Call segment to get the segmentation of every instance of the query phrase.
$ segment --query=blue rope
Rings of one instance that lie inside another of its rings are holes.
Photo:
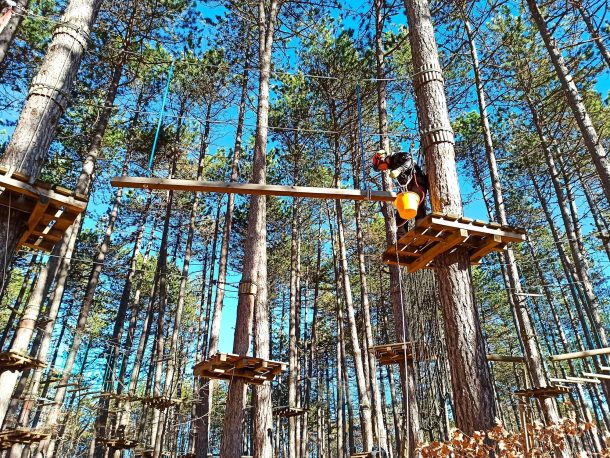
[[[366,180],[365,163],[365,151],[363,139],[362,128],[362,122],[361,99],[361,95],[360,84],[356,84],[357,105],[358,117],[359,139],[361,151],[361,162],[362,178],[362,182],[361,186],[365,191],[367,188]]]
[[[174,63],[172,60],[169,70],[165,89],[161,107],[156,131],[153,143],[149,161],[149,169],[152,169],[153,162],[157,143],[163,119],[166,104],[169,93],[170,85],[174,67]]]

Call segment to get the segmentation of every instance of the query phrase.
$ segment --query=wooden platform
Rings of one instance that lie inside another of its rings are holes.
[[[16,428],[14,429],[6,429],[0,432],[0,449],[7,449],[16,444],[30,444],[37,443],[51,436],[48,431],[38,429],[22,428]]]
[[[4,191],[0,193],[0,205],[10,206],[11,211],[23,212],[29,215],[26,226],[17,246],[18,248],[24,246],[45,251],[51,251],[53,247],[62,237],[64,233],[73,223],[77,216],[85,210],[87,205],[87,200],[85,196],[77,194],[67,189],[39,181],[31,184],[28,177],[20,173],[15,172],[8,176],[8,169],[0,165],[0,188]]]
[[[105,438],[99,437],[95,439],[97,442],[106,446],[106,447],[119,450],[124,449],[131,449],[136,447],[139,445],[138,441],[124,438]]]
[[[0,373],[4,371],[22,371],[29,368],[42,368],[46,367],[46,363],[27,355],[12,351],[9,351],[0,353]]]
[[[387,264],[405,266],[410,273],[425,268],[434,268],[434,259],[439,255],[460,246],[467,248],[471,264],[478,264],[484,256],[493,251],[502,251],[509,242],[521,242],[525,240],[525,230],[502,226],[493,222],[485,222],[463,217],[433,213],[417,221],[416,226],[398,240],[397,246],[389,246],[383,254],[383,261]]]
[[[273,409],[274,415],[285,418],[288,418],[298,416],[305,414],[306,409],[302,408],[286,406],[281,406]]]
[[[405,355],[407,360],[433,360],[437,357],[433,355],[429,355],[424,346],[420,344],[414,344],[411,342],[404,342],[402,343],[398,343],[378,345],[369,348],[369,352],[374,354],[377,359],[379,364],[383,365],[394,364],[405,360]],[[417,346],[415,354],[413,354],[414,346]]]
[[[153,396],[149,397],[142,397],[138,399],[142,404],[150,406],[157,409],[166,409],[181,402],[180,399],[171,398],[166,396]]]
[[[567,394],[571,391],[569,387],[561,385],[553,385],[555,386],[543,387],[538,387],[515,391],[514,394],[515,396],[523,398],[541,398],[556,397],[560,395]]]
[[[245,379],[247,383],[256,384],[261,384],[267,381],[271,381],[277,375],[278,375],[287,369],[287,363],[273,361],[247,356],[224,353],[217,353],[206,360],[194,366],[194,374],[198,376],[213,379],[219,379],[230,380],[234,378],[240,378]]]
[[[392,192],[371,190],[367,191],[339,188],[328,188],[293,186],[287,186],[264,184],[225,182],[215,182],[179,179],[136,177],[116,177],[111,179],[111,186],[118,187],[195,192],[228,193],[236,194],[310,198],[332,199],[337,200],[381,201],[394,202],[396,194]]]

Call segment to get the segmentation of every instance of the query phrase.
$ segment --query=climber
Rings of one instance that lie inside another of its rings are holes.
[[[428,180],[427,176],[421,169],[410,154],[405,152],[395,152],[387,156],[385,150],[379,150],[373,157],[373,169],[376,171],[390,171],[390,176],[398,182],[402,192],[410,191],[418,194],[420,198],[416,219],[420,219],[426,215],[426,208],[425,199],[428,189]],[[407,220],[403,219],[397,212],[396,217],[397,228],[404,230],[403,226],[406,224]]]

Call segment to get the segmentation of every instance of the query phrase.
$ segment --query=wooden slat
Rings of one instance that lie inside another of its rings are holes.
[[[488,354],[487,356],[487,360],[490,361],[497,362],[520,363],[525,363],[525,357],[521,356],[506,355],[494,354]]]
[[[111,179],[112,186],[119,187],[196,192],[227,193],[253,195],[262,195],[286,197],[316,198],[337,200],[380,201],[394,202],[396,193],[383,191],[364,191],[351,189],[333,188],[324,188],[245,183],[200,181],[194,180],[159,178],[135,177],[116,177]]]
[[[468,236],[467,230],[460,230],[447,238],[445,242],[438,243],[427,251],[415,261],[407,266],[408,272],[413,272],[425,266],[439,254],[444,252],[463,242]]]
[[[553,355],[549,357],[551,361],[558,361],[574,359],[578,359],[587,357],[603,355],[610,354],[610,347],[605,347],[607,348],[594,349],[576,352]]]
[[[436,227],[452,227],[456,229],[461,229],[466,230],[475,234],[498,235],[502,236],[506,241],[513,242],[523,242],[526,236],[513,230],[477,226],[472,224],[463,222],[463,218],[459,221],[447,221],[446,218],[433,215],[429,215],[429,225]]]

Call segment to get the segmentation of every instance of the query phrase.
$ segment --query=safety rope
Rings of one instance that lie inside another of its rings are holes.
[[[166,104],[169,93],[170,86],[174,68],[174,61],[172,61],[169,68],[168,75],[161,107],[159,114],[159,118],[153,143],[149,160],[149,169],[152,170],[153,162],[157,143],[163,119]]]

